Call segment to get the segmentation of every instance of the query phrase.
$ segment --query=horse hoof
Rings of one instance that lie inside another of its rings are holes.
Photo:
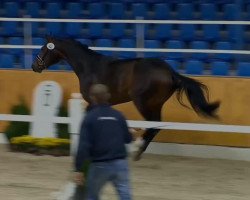
[[[136,153],[135,151],[135,155],[133,157],[133,161],[139,161],[142,157],[143,150],[141,149],[139,149]]]
[[[139,161],[141,159],[141,155],[136,155],[135,157],[134,155],[133,161]]]

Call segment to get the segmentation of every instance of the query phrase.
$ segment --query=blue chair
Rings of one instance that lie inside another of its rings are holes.
[[[62,70],[62,66],[57,64],[55,64],[53,65],[48,68],[46,69],[50,71]]]
[[[127,48],[134,48],[136,47],[136,43],[135,40],[131,39],[120,39],[118,42],[118,47]],[[136,52],[123,51],[119,51],[121,52],[118,52],[118,57],[125,58],[132,58],[136,57]]]
[[[84,39],[80,38],[81,39],[76,39],[83,44],[84,44],[88,46],[92,46],[92,40],[88,39]]]
[[[11,36],[15,36],[19,35],[19,32],[17,26],[18,28],[18,23],[14,21],[9,21],[11,22],[3,22],[1,23],[2,31],[0,33],[1,35],[9,37]]]
[[[9,40],[9,44],[12,45],[24,45],[24,41],[23,38],[19,37],[11,37]],[[18,56],[24,56],[22,55],[24,51],[22,50],[24,49],[10,49],[7,51],[11,54]]]
[[[207,41],[212,42],[218,41],[221,37],[220,36],[220,26],[217,24],[205,24],[202,26],[203,32],[203,37],[202,39]]]
[[[40,17],[41,4],[40,6],[39,2],[26,2],[25,5],[25,14],[31,16],[32,18],[36,18]]]
[[[223,7],[223,19],[228,20],[240,20],[241,16],[241,12],[240,7],[236,4],[225,4]]]
[[[26,59],[30,59],[31,61],[31,62],[36,59],[37,54],[34,53],[34,50],[30,56],[30,54],[26,56],[22,56],[18,58],[18,60],[16,64],[16,68],[19,68],[32,70],[31,68],[31,64],[26,63],[25,60]]]
[[[220,41],[221,42],[217,42],[215,45],[215,49],[220,50],[232,50],[232,44],[228,42]],[[214,58],[219,60],[228,61],[232,61],[233,57],[233,55],[229,53],[225,53],[227,54],[215,54]]]
[[[165,62],[169,64],[175,71],[178,71],[180,63],[175,60],[165,60]]]
[[[239,62],[238,65],[238,70],[237,75],[240,76],[250,76],[250,63],[248,62]]]
[[[182,41],[174,40],[170,40],[166,42],[165,42],[164,46],[168,49],[183,49],[185,46],[183,42]],[[184,56],[183,53],[177,53],[171,52],[169,53],[166,54],[168,55],[164,56],[168,59],[178,60],[180,61],[182,60]]]
[[[145,0],[147,1],[146,2],[150,3],[154,4],[158,4],[164,2],[163,0]],[[146,1],[141,0],[143,2],[145,2]],[[171,2],[171,0],[167,1],[170,2]]]
[[[123,3],[109,3],[109,18],[112,19],[123,19],[125,16],[125,8]]]
[[[228,62],[216,61],[214,62],[212,62],[211,65],[211,74],[213,75],[224,76],[228,76],[229,74],[229,70],[230,66]]]
[[[235,4],[225,4],[223,7],[223,19],[226,20],[240,20],[241,18],[241,11],[240,6],[234,3]],[[238,43],[238,44],[244,42],[240,39],[243,38],[243,26],[245,29],[245,26],[239,25],[226,25],[226,27],[228,34],[228,40]],[[239,45],[241,46],[235,47],[238,48],[242,48],[243,44]]]
[[[136,31],[137,27],[136,29],[137,24],[129,24],[126,26],[127,36],[127,37],[132,38],[136,38],[136,37],[137,32],[136,34],[137,29]],[[151,25],[147,24],[145,24],[143,25],[144,29],[144,37],[147,39],[152,38],[151,35],[152,34],[149,34],[150,29]]]
[[[172,37],[172,31],[173,27],[172,24],[156,24],[154,30],[155,28],[155,31],[154,38],[160,40],[164,40],[171,39]]]
[[[82,2],[87,3],[99,2],[103,2],[100,0],[82,0]]]
[[[87,26],[87,35],[85,35],[89,38],[97,39],[102,37],[104,34],[104,27],[103,23],[89,23]]]
[[[112,47],[113,45],[113,41],[110,39],[97,39],[96,42],[96,46],[101,47]]]
[[[48,18],[60,18],[61,16],[60,12],[62,9],[61,4],[57,2],[52,2],[50,3],[46,3],[46,13],[45,17]]]
[[[45,38],[43,37],[33,37],[32,40],[32,44],[35,45],[45,45],[47,42]]]
[[[244,34],[245,26],[243,25],[226,25],[227,36],[227,40],[234,43],[238,43],[238,44],[244,41]],[[242,47],[243,46],[239,46],[235,48],[241,49]]]
[[[190,41],[194,40],[195,36],[195,34],[196,26],[193,24],[182,24],[178,25],[180,26],[180,39],[184,41]]]
[[[249,3],[246,7],[246,13],[245,20],[250,20],[250,5]],[[249,30],[249,29],[248,28],[248,30]]]
[[[144,31],[144,35],[145,39],[156,39],[154,38],[153,38],[151,33],[153,28],[152,29],[153,25],[149,24],[145,24],[143,25]],[[132,27],[129,29],[130,28],[126,28],[130,30],[130,32],[129,36],[133,38],[135,38],[137,33],[136,34],[137,29],[136,24],[132,24],[128,26]]]
[[[177,11],[178,15],[178,19],[183,20],[192,19],[194,18],[193,13],[194,13],[193,6],[191,3],[187,4],[181,3],[179,4],[178,5]]]
[[[32,40],[32,45],[44,45],[46,42],[47,41],[43,38],[37,37],[33,37]]]
[[[54,71],[71,71],[72,70],[71,66],[70,66],[66,63],[59,63],[61,64],[56,64],[49,67],[48,70],[51,71],[49,70]]]
[[[65,25],[67,26],[65,27],[66,29],[65,31],[68,36],[74,37],[78,37],[82,35],[81,30],[82,32],[82,23],[66,23]]]
[[[206,20],[213,20],[217,19],[217,16],[218,14],[216,5],[213,3],[208,3],[204,4],[201,4],[200,11],[201,15],[201,19]]]
[[[34,61],[39,53],[41,51],[36,51],[36,50],[35,48],[32,52],[32,61]],[[25,69],[25,64],[24,57],[21,57],[21,62],[23,67],[24,66]],[[31,68],[31,67],[30,66],[30,68]]]
[[[157,40],[145,40],[144,47],[146,48],[150,48],[154,49],[155,48],[159,48],[161,47],[161,43]],[[160,57],[160,53],[158,52],[144,52],[144,56],[147,57]]]
[[[0,68],[8,68],[6,69],[10,68],[14,68],[14,56],[10,54],[1,54],[0,57]]]
[[[80,17],[82,12],[83,8],[81,3],[73,2],[69,2],[67,5],[66,12],[67,10],[66,14],[66,18],[72,18],[70,19],[78,18]]]
[[[68,63],[64,61],[60,61],[59,63],[52,65],[51,66],[47,68],[47,70],[52,71],[71,71],[72,69],[70,65]]]
[[[63,32],[62,23],[54,22],[46,22],[45,27],[45,32],[46,30],[45,34],[51,34],[55,36],[61,36]]]
[[[144,17],[146,20],[147,16],[147,4],[145,3],[133,3],[132,6],[132,16],[133,18],[140,17]]]
[[[191,49],[209,49],[209,44],[207,42],[203,41],[192,41],[190,44]],[[199,60],[203,60],[203,61],[208,59],[209,55],[206,53],[192,53],[191,58],[194,59]]]
[[[89,9],[89,18],[104,18],[106,17],[106,13],[107,13],[105,10],[105,4],[101,2],[97,2],[99,3],[90,3],[89,6],[88,11]]]
[[[31,24],[32,36],[37,37],[43,36],[40,31],[39,26],[40,23],[36,22],[31,22]]]
[[[44,38],[43,38],[36,37],[32,38],[32,45],[39,45],[43,46],[45,43],[46,42]],[[32,52],[33,55],[35,56],[42,50],[38,49],[33,49]]]
[[[113,45],[113,44],[112,40],[108,39],[97,39],[96,42],[96,46],[99,47],[112,47]]]
[[[41,5],[37,2],[25,2],[25,9],[24,7],[25,11],[24,10],[26,16],[27,15],[33,18],[39,18],[40,16]],[[33,22],[31,23],[32,31],[32,36],[35,36],[36,37],[40,35],[39,28],[39,24],[41,23]]]
[[[4,10],[4,17],[19,17],[19,12],[20,10],[18,2],[4,2],[4,6],[2,7],[4,7],[3,12]]]
[[[4,43],[4,41],[3,37],[0,37],[0,45],[3,45]],[[0,48],[0,53],[4,52],[4,49]]]
[[[217,2],[221,4],[234,3],[235,3],[235,0],[218,0]]]
[[[127,5],[131,5],[131,4],[136,2],[139,3],[143,3],[146,1],[144,0],[145,1],[141,0],[136,0],[138,1],[132,0],[123,0],[122,2],[126,3]]]
[[[198,75],[202,75],[204,70],[204,66],[203,62],[196,60],[189,60],[184,64],[185,68],[185,73],[187,74]]]
[[[124,37],[125,36],[126,26],[124,23],[112,23],[109,25],[110,29],[109,27],[109,32],[108,36],[113,39],[119,39]]]
[[[153,14],[154,12],[153,19],[160,20],[168,19],[172,18],[170,16],[170,11],[169,4],[165,3],[157,3],[159,4],[155,4],[153,8]]]
[[[96,46],[99,47],[112,47],[113,45],[113,44],[112,40],[108,39],[97,39],[96,42]],[[108,56],[112,56],[113,52],[112,54],[112,51],[97,51],[103,54]]]

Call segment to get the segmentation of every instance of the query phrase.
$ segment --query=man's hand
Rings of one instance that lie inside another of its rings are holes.
[[[85,183],[85,177],[83,173],[81,172],[75,172],[74,177],[74,182],[78,185],[84,185]]]
[[[138,135],[138,133],[139,133],[145,129],[135,128],[129,128],[129,132],[132,134],[133,140],[137,140],[136,139]]]
[[[133,133],[137,133],[137,132],[145,130],[146,129],[138,128],[129,128],[129,130],[133,135]]]

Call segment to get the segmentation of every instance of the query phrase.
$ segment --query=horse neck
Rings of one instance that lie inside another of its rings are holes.
[[[78,78],[82,77],[95,69],[92,68],[96,65],[94,63],[99,61],[103,56],[101,54],[97,54],[90,52],[92,51],[86,48],[87,49],[85,49],[80,46],[75,45],[69,42],[69,45],[60,45],[60,49],[64,56],[64,60],[67,61],[72,68],[75,73],[78,77]]]

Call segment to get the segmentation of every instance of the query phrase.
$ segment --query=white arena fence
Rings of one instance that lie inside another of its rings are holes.
[[[127,120],[129,127],[134,128],[149,129],[149,128],[153,129],[172,130],[176,130],[197,131],[220,132],[223,133],[223,132],[232,133],[243,133],[250,134],[250,126],[230,125],[212,124],[190,123],[168,122],[146,121],[131,120]],[[0,114],[0,121],[11,121],[28,122],[32,122],[36,120],[36,116],[26,115],[20,115],[4,114]],[[69,125],[73,123],[75,118],[69,117],[54,117],[49,120],[55,123],[64,124],[69,124]]]
[[[217,158],[243,160],[250,161],[250,152],[249,148],[233,148],[227,147],[226,149],[203,145],[187,145],[175,144],[177,145],[170,144],[152,143],[148,149],[150,153],[161,154],[167,154],[181,156],[191,156],[198,157]],[[250,126],[229,125],[213,124],[187,123],[171,122],[141,121],[131,120],[127,120],[128,126],[132,128],[148,129],[148,128],[164,130],[175,130],[196,131],[200,131],[222,133],[239,133],[250,134]],[[77,115],[66,117],[53,117],[46,119],[53,123],[68,124],[69,126],[71,145],[71,155],[75,154],[78,143],[79,133],[79,129],[81,120],[75,112],[70,112]],[[0,114],[0,121],[8,121],[33,122],[42,119],[38,116],[24,115]],[[134,151],[133,150],[133,145],[130,150]]]

